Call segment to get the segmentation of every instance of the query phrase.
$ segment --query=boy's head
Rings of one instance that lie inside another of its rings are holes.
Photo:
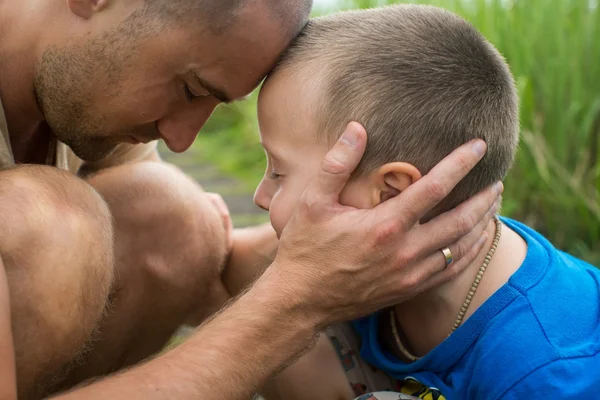
[[[341,195],[340,203],[366,209],[397,195],[459,146],[474,138],[483,138],[488,144],[487,155],[428,217],[452,208],[494,182],[503,178],[511,165],[518,140],[518,101],[513,78],[502,56],[476,29],[456,15],[435,7],[415,5],[397,5],[385,8],[341,13],[311,21],[285,54],[262,88],[258,108],[261,137],[268,159],[267,172],[255,195],[255,203],[270,210],[271,222],[280,235],[304,189],[320,168],[321,161],[349,121],[358,121],[365,127],[368,135],[367,149],[360,164]]]

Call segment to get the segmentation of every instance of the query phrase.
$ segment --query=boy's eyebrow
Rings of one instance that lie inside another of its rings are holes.
[[[231,97],[224,90],[219,88],[207,81],[196,73],[192,74],[198,83],[198,84],[205,88],[207,91],[221,102],[225,104],[231,103],[233,101]]]
[[[269,147],[265,145],[265,144],[261,139],[260,143],[267,155],[269,157],[277,161],[281,160],[280,159],[277,155],[273,153],[273,152]]]

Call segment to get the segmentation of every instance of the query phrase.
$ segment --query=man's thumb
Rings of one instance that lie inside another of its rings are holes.
[[[317,193],[321,196],[333,198],[337,201],[338,197],[351,175],[358,165],[362,157],[365,150],[367,139],[367,135],[363,126],[356,122],[350,122],[340,138],[334,146],[326,155],[321,166],[321,170],[313,183],[315,184]]]

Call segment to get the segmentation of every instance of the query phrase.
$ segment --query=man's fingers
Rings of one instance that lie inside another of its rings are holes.
[[[457,274],[469,265],[474,259],[473,253],[474,249],[479,251],[484,244],[488,234],[486,231],[488,224],[492,219],[495,214],[496,208],[494,204],[483,219],[467,234],[454,243],[441,246],[415,258],[422,260],[419,263],[411,265],[411,269],[415,270],[421,281],[429,281],[432,277],[443,273],[442,278],[438,278],[437,282],[442,282],[438,279],[450,278],[453,274]],[[447,267],[445,255],[441,250],[447,247],[450,251],[453,260]]]
[[[410,186],[398,196],[385,202],[380,209],[380,215],[388,217],[392,214],[402,219],[402,223],[405,228],[411,227],[447,196],[452,190],[470,171],[483,157],[487,149],[486,143],[479,138],[468,142],[455,150],[441,161],[425,176]]]
[[[347,127],[344,133],[333,147],[326,155],[322,163],[320,172],[312,181],[307,190],[308,196],[316,196],[320,199],[325,197],[333,201],[337,201],[340,193],[351,175],[359,163],[364,152],[367,138],[364,127],[356,122],[351,122]]]
[[[424,284],[424,290],[428,290],[432,288],[440,285],[453,279],[464,270],[472,263],[483,248],[487,240],[488,236],[487,232],[484,231],[466,253],[457,261],[452,263],[446,267],[444,267],[438,272],[433,274]],[[429,261],[432,265],[432,269],[436,269],[436,261],[431,260]],[[456,245],[460,246],[458,243]]]
[[[419,293],[430,289],[453,279],[471,264],[477,256],[487,241],[488,235],[485,230],[478,230],[478,232],[467,235],[457,242],[448,246],[453,256],[453,263],[446,265],[445,257],[441,250],[435,252],[416,265],[411,266],[418,274],[418,281],[423,282],[418,289]]]
[[[454,278],[473,262],[487,241],[488,235],[484,228],[480,229],[478,228],[457,242],[450,245],[448,247],[453,257],[453,262],[446,266],[446,258],[440,249],[430,254],[425,258],[421,258],[419,262],[411,264],[408,269],[404,268],[399,268],[404,272],[399,275],[399,280],[391,279],[385,284],[394,287],[402,287],[406,285],[407,280],[407,276],[410,276],[409,281],[417,283],[410,287],[411,297],[415,294],[421,293]],[[393,299],[396,303],[398,299]],[[392,303],[386,305],[392,305]]]
[[[475,231],[477,235],[481,234],[497,210],[498,204],[503,187],[500,181],[498,183],[489,187],[453,209],[441,214],[426,223],[415,228],[419,233],[416,237],[428,238],[427,242],[430,247],[421,249],[419,255],[424,256],[437,249],[446,247],[450,244],[458,240],[462,237]]]

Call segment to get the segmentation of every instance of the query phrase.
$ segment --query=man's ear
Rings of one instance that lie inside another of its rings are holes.
[[[68,6],[72,13],[84,19],[89,19],[96,13],[103,10],[108,4],[110,0],[67,0]]]
[[[375,181],[376,193],[375,192],[376,199],[373,199],[378,203],[382,203],[398,195],[416,181],[422,177],[422,176],[419,170],[411,164],[402,162],[395,162],[386,164],[373,173],[372,177]]]

